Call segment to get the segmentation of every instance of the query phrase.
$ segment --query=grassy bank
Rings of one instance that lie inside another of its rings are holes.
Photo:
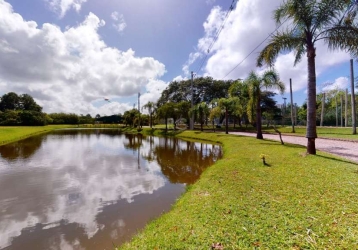
[[[315,156],[305,155],[305,148],[291,145],[281,145],[276,142],[222,134],[191,132],[183,132],[177,136],[186,138],[215,141],[223,144],[224,158],[205,171],[197,183],[189,187],[187,192],[179,199],[170,212],[155,220],[151,223],[129,243],[119,249],[209,249],[215,246],[219,249],[249,249],[350,249],[358,244],[358,178],[357,165],[320,152]],[[263,164],[260,154],[265,154],[267,165]]]
[[[68,125],[49,125],[47,126],[34,126],[30,127],[24,126],[18,127],[6,126],[1,126],[0,129],[0,145],[2,145],[16,141],[30,137],[39,134],[48,132],[56,129],[72,127]]]

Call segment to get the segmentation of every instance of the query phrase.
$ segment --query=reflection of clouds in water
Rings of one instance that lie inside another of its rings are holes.
[[[80,243],[78,239],[76,239],[72,242],[68,242],[64,237],[65,236],[61,235],[59,241],[60,242],[55,241],[50,248],[50,250],[85,250],[85,248],[81,247]]]
[[[120,220],[113,222],[111,226],[112,228],[116,228],[115,229],[111,231],[110,236],[113,240],[119,239],[117,238],[123,234],[123,230],[125,229],[125,223],[121,218]]]
[[[56,139],[44,141],[42,146],[35,154],[30,162],[19,160],[12,162],[11,168],[0,167],[4,173],[0,176],[0,183],[6,182],[11,183],[22,177],[30,188],[11,186],[6,186],[9,190],[5,193],[0,192],[0,203],[9,197],[20,197],[20,199],[36,196],[37,204],[28,204],[22,201],[25,208],[14,210],[8,214],[0,213],[0,247],[9,246],[12,238],[20,235],[23,228],[30,227],[38,223],[46,225],[50,228],[56,225],[58,221],[64,220],[68,223],[79,223],[84,229],[89,239],[104,226],[97,223],[96,217],[105,204],[114,202],[120,198],[132,202],[135,195],[154,192],[165,184],[165,179],[159,174],[160,168],[156,162],[146,163],[141,161],[142,169],[137,169],[137,154],[129,152],[119,156],[123,150],[121,137],[104,137],[98,138],[92,136],[84,138],[72,137],[71,140]],[[81,249],[67,242],[62,237],[60,245],[62,249]],[[20,176],[12,175],[11,169],[18,168],[23,170]],[[37,169],[37,174],[30,175],[33,169]],[[0,164],[9,164],[1,160]],[[22,205],[21,200],[15,206]]]

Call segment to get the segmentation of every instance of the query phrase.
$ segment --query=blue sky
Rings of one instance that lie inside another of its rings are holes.
[[[223,78],[256,47],[276,26],[272,19],[272,11],[280,4],[282,0],[267,0],[264,5],[261,0],[241,0],[235,5],[226,22],[224,29],[208,55],[207,50],[221,25],[233,0],[53,0],[0,0],[0,95],[11,91],[31,94],[39,104],[43,106],[45,112],[71,112],[79,114],[93,114],[110,115],[114,113],[121,113],[131,108],[136,101],[138,92],[142,92],[141,103],[156,101],[169,82],[175,79],[184,79],[189,77],[190,71],[198,71],[203,57],[207,54],[207,60],[198,74],[212,77],[216,79],[230,79],[245,78],[251,70],[262,71],[255,67],[255,59],[260,48],[256,51],[229,75]],[[349,83],[349,55],[343,52],[329,52],[323,45],[317,44],[317,86],[318,92],[322,90],[321,85],[327,82],[332,82],[336,88],[347,88]],[[304,61],[293,68],[293,55],[289,53],[278,57],[276,68],[287,87],[292,77],[294,88],[294,101],[301,105],[305,99],[307,71]],[[104,97],[112,99],[112,103],[104,102]],[[277,96],[278,103],[282,102],[282,96]],[[284,97],[289,97],[287,92]]]

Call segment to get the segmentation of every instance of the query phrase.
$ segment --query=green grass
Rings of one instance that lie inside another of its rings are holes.
[[[30,137],[34,135],[48,132],[56,129],[72,127],[69,125],[50,125],[48,126],[36,126],[28,127],[24,126],[19,127],[3,126],[0,127],[0,145],[2,145],[16,141]]]
[[[320,152],[315,156],[305,154],[306,148],[293,145],[281,145],[277,142],[230,135],[195,132],[184,132],[176,135],[185,138],[207,140],[222,143],[225,157],[205,171],[198,182],[188,187],[187,191],[173,206],[172,210],[152,222],[129,243],[124,245],[119,249],[210,249],[213,243],[221,243],[225,249],[350,249],[358,244],[358,166],[345,160]],[[259,154],[267,154],[266,161],[270,166],[264,166]]]

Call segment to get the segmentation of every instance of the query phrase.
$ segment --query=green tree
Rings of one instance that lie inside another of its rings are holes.
[[[231,111],[234,105],[235,107],[236,98],[220,98],[218,101],[218,107],[222,110],[224,110],[225,116],[225,126],[226,130],[225,131],[227,135],[228,133],[228,119],[229,111]]]
[[[155,103],[153,102],[149,102],[147,103],[141,108],[146,109],[147,109],[149,113],[150,119],[150,128],[152,128],[153,122],[153,115],[155,111]]]
[[[35,111],[40,112],[42,111],[42,107],[38,105],[30,95],[26,94],[23,94],[19,96],[19,109],[29,111]]]
[[[4,94],[1,98],[0,105],[0,109],[1,111],[12,110],[16,110],[20,109],[20,98],[17,94],[13,92],[8,92],[10,93]]]
[[[260,53],[257,60],[257,65],[261,66],[265,63],[272,66],[280,52],[295,51],[295,57],[294,66],[300,61],[305,53],[308,61],[307,112],[307,127],[306,138],[308,139],[307,146],[307,153],[312,154],[316,154],[315,141],[317,137],[316,124],[316,73],[315,65],[316,49],[316,43],[322,39],[330,49],[341,49],[350,52],[354,58],[358,58],[358,28],[356,20],[357,10],[357,0],[308,0],[304,1],[300,0],[286,0],[275,10],[274,17],[277,24],[282,24],[284,20],[290,21],[290,27],[284,31],[278,31],[273,34],[269,43]]]
[[[251,107],[255,106],[256,116],[256,126],[257,132],[256,139],[263,139],[262,130],[262,118],[261,101],[263,88],[268,89],[276,89],[283,93],[285,89],[284,84],[280,80],[278,73],[273,70],[269,70],[264,72],[261,77],[256,72],[251,72],[245,82],[248,85],[249,89],[250,98],[248,108],[248,113],[252,112]]]
[[[244,119],[248,117],[247,113],[249,100],[250,98],[248,85],[244,83],[241,79],[239,79],[232,84],[229,89],[229,94],[231,97],[235,97],[239,98],[237,99],[233,108],[233,114],[236,115],[239,120],[239,125],[241,128],[241,123],[242,123]]]
[[[210,110],[208,105],[206,102],[202,102],[194,106],[192,110],[190,110],[190,114],[193,113],[194,113],[195,120],[199,121],[201,127],[201,131],[203,131],[203,125],[208,117],[210,112]]]

